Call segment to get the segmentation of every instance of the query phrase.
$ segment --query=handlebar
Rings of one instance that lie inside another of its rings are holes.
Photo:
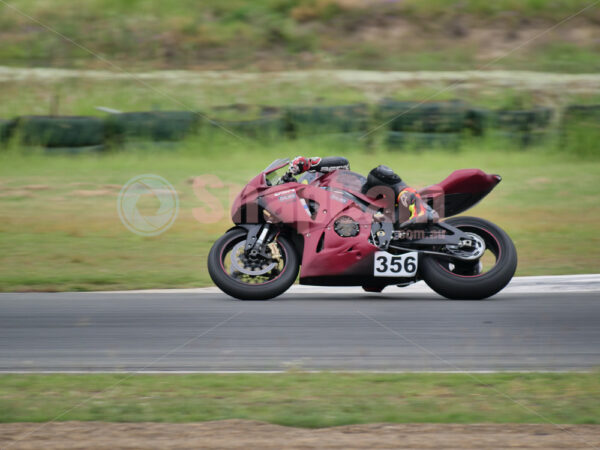
[[[349,162],[346,158],[342,157],[325,157],[320,160],[318,164],[315,165],[310,168],[311,171],[321,172],[328,172],[339,169],[349,169]],[[288,171],[277,180],[277,185],[293,181],[297,181],[293,173],[292,174],[288,168]]]
[[[276,184],[278,185],[283,184],[288,182],[297,181],[293,174],[288,170],[288,171],[283,174],[279,179]]]

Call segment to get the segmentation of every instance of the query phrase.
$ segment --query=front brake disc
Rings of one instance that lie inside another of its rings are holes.
[[[232,268],[244,274],[252,276],[257,276],[262,275],[269,272],[274,269],[277,265],[276,261],[266,265],[262,264],[260,268],[248,268],[246,262],[244,261],[245,257],[245,248],[246,240],[240,242],[234,246],[231,252],[230,259]]]

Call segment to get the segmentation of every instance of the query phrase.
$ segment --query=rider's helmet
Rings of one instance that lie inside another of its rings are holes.
[[[370,171],[367,177],[367,181],[361,191],[366,194],[371,188],[378,186],[387,186],[392,188],[397,195],[405,185],[399,175],[398,175],[390,168],[384,165],[380,165]]]

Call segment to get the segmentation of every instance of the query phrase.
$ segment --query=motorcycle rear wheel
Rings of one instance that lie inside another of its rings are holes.
[[[447,223],[465,232],[473,234],[485,241],[486,248],[491,254],[489,258],[493,261],[486,260],[483,265],[484,257],[474,261],[462,262],[432,255],[425,255],[420,262],[421,270],[421,276],[428,285],[439,294],[449,299],[481,300],[496,294],[508,284],[516,271],[517,263],[517,254],[515,246],[510,238],[500,227],[486,220],[474,217],[459,216],[448,219]],[[486,265],[490,266],[488,271],[482,271],[487,269]]]
[[[212,280],[221,290],[231,296],[241,300],[267,300],[278,296],[285,292],[294,282],[298,274],[299,266],[298,256],[291,242],[286,237],[279,235],[275,241],[279,255],[269,259],[259,260],[250,260],[243,250],[247,232],[243,229],[234,229],[227,232],[213,244],[208,256],[208,269]]]

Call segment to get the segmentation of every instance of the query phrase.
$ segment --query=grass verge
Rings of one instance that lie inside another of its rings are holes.
[[[522,374],[388,374],[291,373],[287,374],[167,375],[0,375],[0,422],[46,422],[68,409],[58,420],[130,422],[192,422],[235,418],[259,420],[283,425],[314,428],[349,424],[387,422],[398,423],[528,423],[600,424],[599,373]]]

